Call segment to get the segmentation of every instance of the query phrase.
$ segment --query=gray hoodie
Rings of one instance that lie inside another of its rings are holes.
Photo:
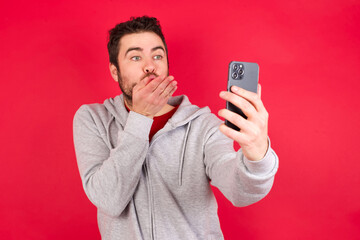
[[[217,214],[217,203],[209,183],[215,186],[236,206],[247,206],[260,200],[270,191],[278,165],[278,158],[270,146],[263,159],[255,162],[247,160],[240,150],[236,153],[233,149],[233,141],[224,136],[218,129],[221,122],[207,107],[201,108],[191,104],[186,96],[173,97],[169,101],[170,105],[180,105],[177,110],[162,129],[157,132],[149,143],[149,133],[153,120],[137,113],[125,109],[122,95],[105,100],[104,104],[83,105],[76,113],[74,119],[74,142],[78,165],[85,193],[89,199],[98,209],[98,224],[102,239],[150,240],[203,239],[223,239]]]

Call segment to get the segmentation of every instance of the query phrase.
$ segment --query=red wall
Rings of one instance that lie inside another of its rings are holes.
[[[0,192],[0,239],[90,239],[99,239],[96,218],[96,208],[87,200],[81,185],[72,142],[72,117],[81,104],[99,102],[119,94],[120,90],[108,72],[107,31],[117,23],[126,20],[133,15],[137,16],[146,14],[158,17],[161,21],[169,48],[170,72],[180,84],[177,94],[186,93],[194,103],[200,106],[209,105],[215,113],[226,104],[218,98],[218,93],[225,89],[228,63],[232,60],[256,62],[260,64],[260,81],[263,89],[262,98],[270,114],[269,131],[273,146],[280,158],[280,168],[271,193],[261,202],[246,208],[235,208],[215,189],[219,202],[219,212],[222,228],[227,239],[360,239],[360,161],[359,146],[360,34],[360,2],[355,0],[331,1],[229,1],[177,1],[173,4],[162,1],[108,1],[5,1],[0,4],[0,100],[1,104],[0,123],[1,129]]]

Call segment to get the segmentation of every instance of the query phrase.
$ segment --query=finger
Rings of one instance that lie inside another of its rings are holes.
[[[177,86],[176,86],[168,93],[169,94],[165,97],[170,98],[177,89]]]
[[[145,94],[151,94],[155,91],[157,87],[165,78],[165,76],[159,76],[155,78],[151,78],[151,76],[148,76],[141,80],[138,85],[141,83],[141,85],[137,88],[137,91],[141,91],[140,90]]]
[[[233,104],[237,107],[241,109],[245,115],[249,118],[253,118],[252,117],[257,115],[258,113],[255,107],[248,101],[244,98],[231,92],[223,91],[220,93],[220,97],[225,100],[232,103]]]
[[[219,116],[225,119],[241,129],[240,131],[246,131],[247,127],[248,127],[248,123],[246,119],[239,115],[227,109],[221,109],[218,113]]]
[[[172,85],[170,83],[174,80],[174,77],[173,76],[170,76],[166,77],[163,81],[159,83],[155,90],[152,92],[156,95],[161,95],[169,85],[170,85],[171,88]],[[174,82],[176,86],[176,81],[174,81]]]
[[[140,81],[139,82],[134,88],[134,90],[136,89],[138,91],[142,89],[151,81],[149,77],[147,77],[145,78]]]
[[[159,85],[165,81],[167,81],[167,78],[169,78],[163,75],[156,77],[155,79],[151,80],[149,84],[153,92],[159,87]]]
[[[219,126],[219,130],[226,136],[231,139],[239,143],[239,144],[242,148],[249,145],[248,135],[245,133],[237,131],[227,126],[224,123]]]
[[[231,89],[231,91],[235,94],[244,98],[248,101],[255,107],[257,111],[262,111],[265,109],[263,104],[258,94],[252,92],[236,86],[232,86]]]
[[[261,98],[261,86],[262,85],[258,84],[257,95],[258,93],[260,100]]]
[[[241,132],[235,130],[227,126],[223,123],[219,126],[219,129],[224,135],[233,140],[237,142],[241,141],[244,137],[244,134]]]
[[[172,93],[171,93],[174,89],[175,88],[177,87],[177,81],[171,81],[167,86],[160,94],[160,96],[165,97],[165,98],[172,95]]]

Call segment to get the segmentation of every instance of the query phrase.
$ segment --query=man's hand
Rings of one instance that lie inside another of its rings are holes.
[[[228,127],[223,123],[220,127],[220,131],[228,137],[239,143],[245,156],[250,160],[256,161],[262,159],[266,153],[268,148],[268,114],[260,98],[261,92],[261,86],[259,85],[258,89],[258,94],[251,92],[235,86],[231,87],[231,92],[223,91],[220,93],[220,97],[225,100],[230,102],[241,109],[248,118],[246,119],[235,113],[226,109],[220,110],[218,114],[241,129],[240,131],[236,131]]]
[[[166,105],[169,98],[170,98],[177,88],[177,82],[175,81],[173,76],[159,76],[153,79],[150,76],[143,79],[133,88],[132,109],[133,111],[146,116],[152,118]]]

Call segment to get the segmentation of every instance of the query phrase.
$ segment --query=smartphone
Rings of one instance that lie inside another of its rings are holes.
[[[227,90],[231,92],[231,87],[235,85],[239,87],[252,92],[257,93],[258,81],[259,71],[259,67],[257,63],[242,62],[232,61],[229,65],[228,75]],[[247,119],[247,116],[237,107],[230,102],[226,102],[226,107],[227,109],[236,113]],[[241,130],[238,127],[227,120],[225,120],[225,124],[229,127],[237,131]]]

